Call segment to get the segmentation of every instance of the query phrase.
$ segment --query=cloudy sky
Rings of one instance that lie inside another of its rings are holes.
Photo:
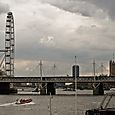
[[[43,59],[43,64],[44,74],[52,74],[55,72],[57,74],[71,74],[71,67],[74,63],[74,57],[77,56],[77,62],[80,67],[80,75],[92,74],[93,68],[92,70],[92,65],[94,58],[96,63],[96,69],[97,73],[101,72],[100,66],[101,67],[102,63],[106,69],[102,70],[108,72],[108,66],[109,60],[113,58],[113,54],[115,49],[115,11],[114,13],[115,0],[0,0],[0,38],[1,42],[0,44],[3,48],[4,40],[5,23],[7,12],[12,11],[14,16],[15,22],[15,33],[16,45],[15,68],[15,75],[28,75],[34,74],[39,75],[39,61]],[[53,65],[56,64],[56,69],[54,70]]]

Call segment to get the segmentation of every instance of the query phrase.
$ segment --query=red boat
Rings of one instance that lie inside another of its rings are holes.
[[[15,104],[24,104],[32,102],[32,99],[30,98],[28,99],[17,99]]]

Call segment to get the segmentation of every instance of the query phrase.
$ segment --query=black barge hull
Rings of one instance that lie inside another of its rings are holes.
[[[87,110],[85,114],[86,115],[115,115],[115,108],[108,108],[106,109],[97,109]]]

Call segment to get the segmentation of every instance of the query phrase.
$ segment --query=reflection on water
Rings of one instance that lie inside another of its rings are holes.
[[[26,95],[0,95],[0,115],[10,115],[8,114],[17,115],[50,115],[49,104],[50,100],[50,96]],[[53,96],[53,98],[51,100],[51,104],[52,110],[51,108],[52,115],[75,115],[75,103],[77,104],[76,108],[77,112],[77,115],[84,115],[85,110],[93,107],[97,107],[101,101],[103,97],[104,96],[77,96],[77,98],[74,97],[76,96]],[[14,103],[17,98],[32,98],[33,102],[33,104],[27,104],[18,106]],[[90,93],[93,91],[89,91],[83,90],[81,91],[84,92]],[[62,91],[62,93],[66,93],[64,92]],[[112,101],[115,102],[115,100]]]

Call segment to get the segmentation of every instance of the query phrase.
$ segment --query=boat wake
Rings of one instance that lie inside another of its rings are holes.
[[[14,105],[16,103],[14,102],[10,103],[0,104],[0,107],[9,106]]]
[[[4,107],[13,106],[18,106],[29,105],[36,104],[33,102],[22,104],[16,104],[16,102],[14,102],[10,103],[0,104],[0,107]]]

